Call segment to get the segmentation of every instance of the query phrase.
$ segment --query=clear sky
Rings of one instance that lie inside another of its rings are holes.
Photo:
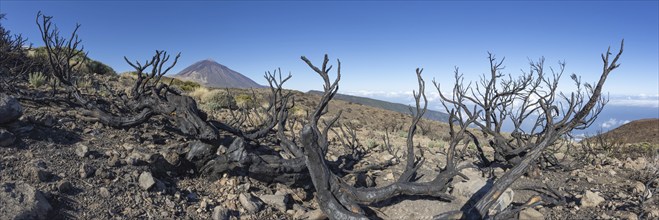
[[[621,39],[625,38],[625,51],[621,60],[622,66],[610,76],[604,90],[614,97],[627,97],[633,105],[636,97],[645,97],[644,103],[659,106],[659,1],[509,1],[501,2],[479,1],[416,1],[356,2],[334,1],[312,2],[290,1],[230,1],[226,2],[202,1],[14,1],[0,0],[0,13],[8,14],[2,24],[14,33],[21,33],[37,46],[42,46],[34,19],[39,10],[54,17],[54,21],[63,32],[68,34],[77,22],[82,25],[79,34],[91,58],[110,64],[117,72],[132,70],[122,58],[145,60],[157,49],[183,53],[179,64],[172,72],[177,72],[197,61],[211,58],[265,85],[263,72],[281,67],[284,72],[292,72],[293,78],[286,87],[303,91],[322,88],[321,81],[299,58],[303,54],[317,63],[321,62],[323,54],[328,53],[334,62],[337,57],[343,62],[341,92],[355,94],[404,95],[416,87],[414,68],[422,67],[428,82],[435,78],[442,83],[451,83],[453,67],[458,66],[469,81],[475,79],[488,70],[487,51],[493,52],[499,57],[506,57],[506,73],[519,74],[521,69],[528,69],[528,60],[545,56],[548,64],[554,65],[561,59],[567,63],[565,83],[569,84],[569,74],[576,73],[591,83],[598,79],[602,66],[600,55],[609,45],[616,52]]]

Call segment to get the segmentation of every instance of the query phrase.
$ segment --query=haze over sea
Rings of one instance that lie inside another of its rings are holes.
[[[576,136],[594,135],[599,131],[605,132],[618,127],[631,121],[650,118],[659,118],[659,97],[655,95],[625,96],[617,96],[609,95],[609,101],[593,124],[588,128],[584,130],[576,130],[572,133]],[[410,105],[414,105],[411,91],[407,92],[394,93],[378,92],[353,91],[346,94],[366,97]],[[439,102],[438,96],[436,92],[429,92],[428,96],[429,100],[429,109],[436,110],[442,112],[446,112]],[[509,132],[514,128],[508,124],[503,129]]]

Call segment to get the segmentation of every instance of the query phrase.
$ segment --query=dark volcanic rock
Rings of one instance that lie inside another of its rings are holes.
[[[14,98],[8,95],[1,93],[0,94],[0,124],[3,124],[17,120],[22,114],[22,108],[19,102]]]
[[[0,147],[4,147],[9,146],[15,141],[15,135],[12,133],[6,130],[2,129],[0,129]]]
[[[59,191],[59,192],[66,193],[70,192],[74,187],[73,186],[69,181],[60,181],[57,186]]]
[[[51,173],[44,169],[36,167],[32,167],[30,171],[31,172],[31,176],[34,181],[45,182],[49,181],[51,179],[52,175]]]
[[[83,163],[80,168],[79,171],[79,173],[82,178],[86,178],[90,177],[95,173],[96,169],[90,165],[86,164]]]
[[[229,210],[226,209],[221,206],[216,206],[213,210],[212,219],[215,220],[228,220],[230,219]]]
[[[40,191],[29,185],[24,183],[4,183],[1,188],[0,193],[0,215],[0,219],[46,219],[52,207],[45,197]]]
[[[261,201],[257,198],[253,196],[249,193],[243,193],[239,195],[239,201],[242,206],[250,213],[255,213],[261,210],[263,206],[263,202]]]
[[[205,163],[217,155],[214,154],[217,148],[209,144],[204,143],[200,141],[196,141],[189,144],[190,151],[186,154],[186,159],[191,162],[195,164],[196,167],[200,167],[204,165]]]

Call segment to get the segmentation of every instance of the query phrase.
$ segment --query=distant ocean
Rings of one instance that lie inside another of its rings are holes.
[[[659,118],[659,108],[655,107],[624,106],[615,105],[606,105],[591,126],[583,130],[573,130],[572,135],[578,140],[586,136],[594,136],[599,132],[603,133],[635,120],[653,118]],[[515,128],[509,124],[504,124],[503,129],[509,132]],[[522,127],[530,129],[534,122],[529,121]],[[528,117],[534,119],[536,118],[530,117]]]
[[[572,134],[576,140],[583,138],[585,136],[591,136],[595,135],[599,132],[603,133],[616,128],[631,121],[642,119],[655,118],[659,118],[659,108],[655,107],[622,106],[614,105],[606,105],[591,126],[583,130],[573,130]],[[513,130],[514,128],[511,123],[505,123],[503,127],[503,131],[509,132]],[[523,128],[530,129],[524,131],[530,132],[529,131],[534,122],[532,121],[525,121]],[[536,119],[532,116],[528,118],[535,120]]]
[[[598,131],[605,132],[616,128],[631,121],[642,119],[655,118],[659,118],[659,96],[645,96],[643,97],[635,97],[637,101],[640,100],[643,105],[639,105],[638,102],[626,102],[620,97],[612,97],[614,100],[605,106],[603,110],[593,124],[585,130],[575,130],[571,133],[576,137],[587,135],[591,136],[597,134]],[[348,94],[372,98],[391,102],[407,104],[409,105],[414,104],[411,95],[399,94],[394,95],[372,94],[362,94],[349,92]],[[442,112],[446,112],[446,110],[439,106],[436,100],[429,104],[429,109],[436,110]],[[513,127],[510,123],[505,123],[503,127],[504,131],[508,132],[512,131]],[[528,128],[534,123],[529,121],[524,127]]]

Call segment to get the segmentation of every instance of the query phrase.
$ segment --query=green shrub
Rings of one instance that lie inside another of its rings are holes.
[[[175,87],[183,91],[188,93],[192,92],[201,87],[201,85],[195,82],[191,81],[186,81],[175,78],[172,78],[164,76],[161,80],[162,83],[170,84],[173,87]]]
[[[128,72],[124,72],[118,75],[120,75],[120,78],[129,79],[137,79],[137,75],[135,71],[126,71]]]
[[[94,73],[102,75],[115,74],[117,73],[110,67],[101,62],[95,60],[91,60],[85,64],[89,73]]]
[[[378,145],[379,144],[375,141],[371,139],[368,139],[366,145],[367,149],[371,149],[377,147]]]
[[[47,77],[41,72],[33,72],[29,74],[29,83],[36,88],[38,88],[47,83]]]
[[[431,148],[442,148],[444,147],[444,143],[440,141],[431,141],[428,143],[428,147]]]
[[[308,116],[307,115],[307,110],[303,107],[296,105],[291,109],[289,111],[293,117],[297,117],[301,117],[300,118]]]
[[[237,105],[235,99],[227,93],[220,90],[212,90],[206,94],[201,97],[202,104],[203,103],[205,103],[206,107],[210,110],[228,109],[232,109],[233,110],[237,109]]]
[[[178,81],[180,82],[178,86],[182,91],[189,92],[193,91],[201,86],[197,83],[196,82],[188,81],[184,81],[176,80],[175,78],[174,82]]]
[[[92,81],[89,79],[84,78],[80,78],[76,80],[76,84],[78,88],[84,89],[88,89],[92,87]]]
[[[254,105],[254,100],[252,96],[245,94],[240,94],[236,96],[235,95],[234,100],[236,104],[239,108],[249,109],[253,107]]]

